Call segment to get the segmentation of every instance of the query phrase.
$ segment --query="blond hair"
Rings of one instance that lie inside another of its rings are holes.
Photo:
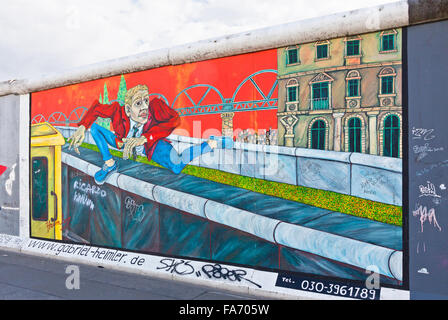
[[[144,85],[137,85],[127,90],[125,97],[125,105],[131,105],[133,96],[138,92],[143,91],[148,92],[149,90],[148,86]]]

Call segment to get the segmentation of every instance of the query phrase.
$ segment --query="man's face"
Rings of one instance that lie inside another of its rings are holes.
[[[148,120],[149,104],[149,95],[147,91],[142,90],[135,93],[132,99],[131,105],[126,105],[125,109],[127,116],[131,118],[134,121],[141,124],[145,124]]]

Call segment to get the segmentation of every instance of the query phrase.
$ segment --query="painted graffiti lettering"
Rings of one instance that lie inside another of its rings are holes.
[[[157,270],[164,270],[172,274],[183,275],[190,275],[194,274],[198,277],[200,277],[204,274],[209,279],[220,279],[227,280],[233,282],[237,281],[240,282],[244,280],[260,288],[263,287],[262,286],[246,278],[247,273],[245,270],[237,269],[233,270],[222,266],[219,264],[206,264],[202,266],[201,270],[196,270],[191,261],[183,260],[184,259],[178,260],[171,258],[165,258],[160,260],[161,265],[157,267]]]
[[[385,185],[388,183],[388,179],[384,176],[380,174],[368,174],[363,177],[363,178],[360,185],[363,190],[364,193],[369,194],[376,194],[376,190],[378,185]]]
[[[157,267],[157,270],[164,270],[168,272],[173,273],[180,275],[186,275],[193,274],[195,271],[194,267],[190,264],[190,261],[180,260],[176,260],[171,258],[168,258],[160,260],[160,264],[161,262],[162,266]]]
[[[4,246],[15,245],[19,245],[22,243],[22,239],[17,237],[13,237],[8,235],[2,234],[0,234],[0,245],[6,245]]]
[[[416,172],[416,176],[420,176],[425,174],[436,168],[443,168],[448,166],[448,160],[446,160],[433,164],[429,165],[428,167],[424,168],[421,170]]]
[[[17,164],[16,163],[12,165],[11,172],[10,171],[9,177],[6,182],[5,185],[5,189],[9,196],[13,195],[12,194],[12,187],[13,183],[15,180],[15,169]]]
[[[434,132],[434,129],[418,128],[413,127],[412,129],[412,133],[413,139],[422,139],[423,137],[423,140],[427,141],[431,140],[435,138],[435,135],[431,134]]]
[[[80,183],[79,181],[75,181],[73,185],[74,190],[79,190],[88,194],[93,195],[98,195],[104,198],[107,194],[107,192],[99,187],[94,185],[90,185],[89,183]]]
[[[429,154],[427,153],[443,151],[445,149],[442,147],[433,147],[429,145],[429,143],[424,144],[426,145],[419,146],[417,145],[413,147],[414,154],[418,154],[417,161],[419,161],[421,160]]]
[[[138,205],[135,200],[130,197],[126,197],[125,200],[125,207],[132,219],[141,223],[144,217],[144,206],[142,205]]]
[[[82,172],[73,170],[70,173],[70,178],[73,178],[71,179],[78,177],[86,177],[86,174]]]
[[[421,231],[423,234],[424,230],[423,227],[424,227],[424,223],[428,220],[429,224],[433,224],[440,232],[442,229],[438,223],[437,220],[434,207],[428,210],[426,206],[424,206],[424,207],[420,205],[417,209],[413,211],[413,216],[415,217],[419,217],[421,226]]]
[[[241,269],[233,270],[223,267],[219,264],[207,264],[202,267],[202,271],[206,274],[208,278],[223,279],[228,280],[233,282],[236,281],[240,282],[243,280],[253,284],[261,289],[260,285],[244,277],[244,276],[248,275],[246,271]]]
[[[84,194],[78,193],[76,190],[74,196],[73,200],[74,202],[90,208],[90,210],[94,210],[94,204],[90,198],[89,198]]]
[[[418,154],[420,153],[433,152],[437,152],[442,151],[445,149],[442,147],[433,147],[429,145],[429,143],[424,144],[426,145],[419,146],[417,145],[413,147],[413,149],[414,153]]]
[[[321,182],[324,176],[326,182],[331,186],[336,189],[341,187],[340,183],[336,177],[330,172],[322,172],[323,168],[321,164],[315,163],[312,161],[305,161],[302,168],[302,174],[303,178],[310,182]]]
[[[312,161],[307,161],[304,165],[302,171],[303,169],[303,173],[307,175],[309,181],[319,181],[321,172],[321,165],[316,163],[310,162]]]
[[[71,218],[70,216],[63,220],[62,219],[62,223],[59,221],[52,222],[48,221],[46,223],[47,228],[47,232],[54,227],[57,227],[59,225],[62,227],[69,223],[69,222]]]
[[[434,184],[429,181],[427,181],[427,185],[419,185],[420,194],[419,197],[424,197],[422,196],[429,197],[433,197],[440,198],[441,196],[437,194],[436,188]]]

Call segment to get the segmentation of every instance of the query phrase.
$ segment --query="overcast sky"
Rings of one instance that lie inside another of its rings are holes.
[[[393,2],[397,0],[13,0],[0,0],[0,81],[27,78],[50,72],[54,72],[143,52],[256,29],[328,14]]]

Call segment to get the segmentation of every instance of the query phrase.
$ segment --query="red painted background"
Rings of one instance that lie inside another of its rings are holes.
[[[193,106],[184,93],[173,103],[177,95],[190,86],[203,84],[212,86],[218,90],[224,98],[231,99],[239,85],[249,76],[259,71],[269,69],[277,70],[277,54],[275,49],[265,51],[216,59],[174,66],[168,66],[123,75],[128,89],[139,84],[148,85],[150,93],[156,93],[163,94],[173,108]],[[40,113],[47,119],[54,111],[61,111],[68,117],[70,112],[79,106],[90,107],[94,101],[103,95],[104,84],[107,85],[109,101],[116,100],[121,76],[106,78],[49,90],[33,93],[31,100],[31,120]],[[221,119],[220,114],[183,116],[180,127],[173,133],[204,138],[221,130]],[[273,110],[236,112],[234,118],[234,131],[246,129],[258,130],[271,128],[277,130],[277,110]],[[248,101],[261,99],[261,96],[252,83],[248,80],[238,92],[235,101]],[[266,95],[276,80],[275,73],[264,73],[253,78]],[[207,87],[196,87],[188,90],[188,94],[197,103],[204,94]],[[212,90],[206,96],[201,105],[220,103],[219,95]],[[277,88],[272,96],[272,98],[277,98]]]

